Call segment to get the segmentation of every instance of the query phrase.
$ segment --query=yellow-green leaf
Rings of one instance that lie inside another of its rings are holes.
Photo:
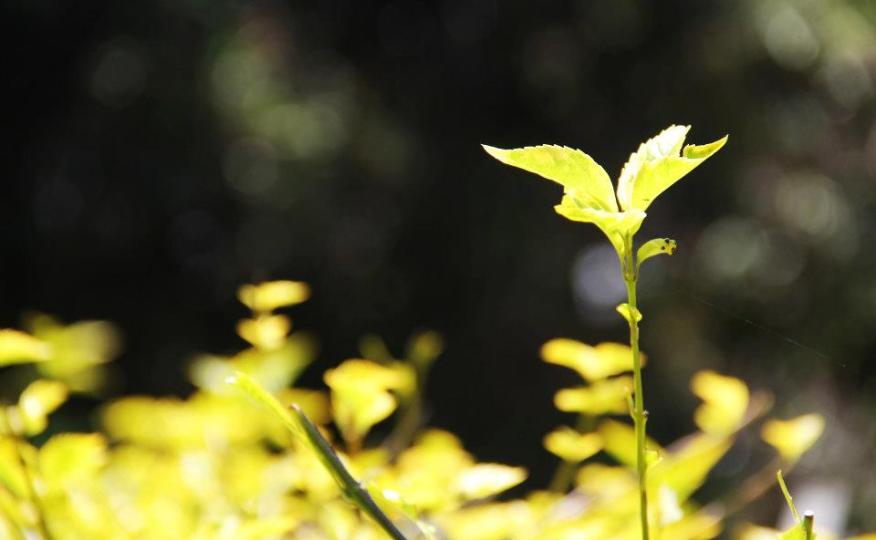
[[[397,407],[398,401],[387,391],[377,387],[350,385],[332,389],[331,400],[334,419],[346,441],[357,444],[361,441],[372,427],[392,414]]]
[[[657,492],[657,498],[660,520],[660,526],[663,527],[677,522],[684,517],[684,511],[681,507],[681,502],[673,489],[664,484],[660,486]],[[677,538],[676,535],[671,538]]]
[[[820,414],[810,413],[786,421],[774,419],[767,421],[760,432],[763,440],[775,448],[782,458],[790,462],[795,462],[819,439],[824,429],[824,419]]]
[[[600,343],[594,347],[575,340],[563,338],[556,338],[545,343],[541,349],[541,357],[545,362],[563,366],[575,370],[587,381],[598,381],[614,375],[632,370],[632,352],[628,345],[611,342]],[[640,356],[644,365],[644,355]]]
[[[474,460],[462,447],[461,443],[456,436],[448,432],[435,429],[429,429],[418,437],[414,445],[403,451],[399,456],[397,465],[398,481],[396,486],[405,500],[423,510],[431,510],[446,507],[454,503],[456,497],[448,488],[449,479],[454,478],[463,471],[474,465]]]
[[[619,179],[617,191],[618,201],[622,210],[646,210],[653,200],[669,187],[691,171],[724,146],[728,137],[701,146],[689,145],[681,149],[690,126],[679,126],[673,125],[663,131],[656,136],[641,144],[638,150],[632,154],[624,166]]]
[[[575,412],[598,416],[608,414],[623,414],[628,412],[627,398],[631,395],[633,387],[632,377],[624,376],[593,382],[590,386],[566,389],[562,389],[556,393],[554,401],[557,408],[565,412]]]
[[[643,316],[640,311],[636,308],[631,308],[628,303],[623,303],[616,306],[616,310],[630,325],[634,321],[637,323],[643,319]]]
[[[121,337],[112,325],[102,321],[83,321],[68,325],[63,325],[51,317],[44,315],[36,315],[29,320],[29,325],[34,336],[49,344],[51,348],[51,357],[45,361],[35,364],[37,369],[43,376],[64,381],[72,391],[85,392],[96,390],[105,379],[99,373],[100,365],[110,361],[121,349]]]
[[[20,455],[21,449],[29,445],[14,438],[8,437],[0,437],[0,483],[17,497],[21,499],[27,497],[29,490],[28,477],[27,473],[23,470]]]
[[[634,210],[619,212],[586,207],[576,199],[566,195],[561,199],[561,203],[554,208],[557,213],[572,221],[594,224],[603,232],[615,248],[621,259],[625,259],[626,247],[626,239],[631,238],[639,229],[646,215],[644,211]]]
[[[702,510],[695,513],[689,514],[677,521],[662,528],[660,537],[665,539],[692,540],[706,540],[718,537],[722,529],[720,516],[715,512],[707,510]],[[775,540],[774,537],[769,540]]]
[[[556,429],[544,437],[543,443],[546,449],[555,455],[568,462],[576,463],[585,460],[594,455],[602,449],[602,439],[598,433],[590,433],[582,434],[567,426],[563,426]]]
[[[506,150],[483,145],[483,148],[492,156],[501,162],[539,175],[562,185],[565,193],[576,200],[582,207],[612,212],[618,211],[611,181],[606,171],[588,155],[576,149],[552,145],[545,145]]]
[[[48,415],[67,400],[67,387],[62,383],[58,381],[39,379],[28,385],[19,397],[18,410],[24,433],[28,435],[34,435],[40,433],[46,428]]]
[[[461,472],[456,478],[455,489],[466,499],[480,499],[500,493],[518,484],[527,478],[527,472],[523,468],[491,463],[479,463]]]
[[[429,366],[444,350],[444,344],[442,336],[438,333],[434,331],[423,331],[411,337],[407,347],[407,359],[416,365],[423,367]]]
[[[263,315],[250,319],[245,319],[238,322],[237,329],[238,335],[255,347],[259,349],[268,351],[277,349],[282,347],[291,328],[291,322],[288,317],[281,315]]]
[[[789,529],[783,532],[778,536],[779,540],[814,540],[814,535],[807,539],[807,533],[805,528],[802,523],[798,523]]]
[[[73,482],[87,480],[93,477],[107,460],[107,445],[105,439],[99,434],[82,434],[66,433],[51,437],[38,451],[38,464],[43,477],[49,488],[59,489]]]
[[[313,358],[313,342],[305,335],[299,333],[288,336],[279,348],[269,350],[253,348],[246,349],[229,358],[215,355],[203,355],[196,357],[190,368],[190,377],[196,386],[211,393],[227,393],[229,388],[224,381],[238,371],[243,372],[254,378],[259,384],[270,392],[275,392],[290,385]]]
[[[324,379],[327,385],[334,390],[347,386],[370,387],[384,389],[405,390],[410,388],[414,383],[413,374],[409,368],[403,364],[397,363],[390,365],[383,365],[368,360],[356,359],[351,359],[345,361],[335,368],[325,372]]]
[[[745,524],[737,531],[737,540],[778,540],[780,534],[777,530],[765,527],[758,526],[750,524]]]
[[[598,427],[597,432],[601,435],[603,442],[603,449],[620,463],[628,467],[635,468],[637,460],[636,449],[636,435],[633,427],[627,424],[612,420],[604,420]],[[649,438],[646,441],[646,449],[662,453],[660,446]]]
[[[298,304],[307,300],[310,295],[309,286],[303,282],[284,280],[259,283],[254,285],[250,284],[241,286],[238,291],[238,299],[255,313],[267,313],[279,308]]]
[[[45,342],[26,333],[11,329],[0,329],[0,366],[19,363],[36,362],[47,360],[50,356],[51,352],[50,346]]]
[[[330,422],[330,405],[329,398],[326,393],[322,391],[299,388],[285,388],[278,391],[277,398],[282,404],[297,405],[308,418],[316,425],[323,425]]]
[[[500,502],[467,506],[440,516],[436,520],[444,534],[442,538],[488,540],[502,540],[519,537],[520,533],[531,529],[535,525],[533,513],[525,501],[518,501]]]
[[[717,435],[727,435],[736,431],[744,421],[749,402],[749,390],[745,383],[734,377],[724,376],[712,371],[700,371],[691,379],[691,388],[694,394],[701,398],[704,402],[695,412],[695,422],[703,431]]]
[[[611,499],[633,492],[636,488],[637,482],[635,471],[619,466],[611,466],[600,463],[590,463],[581,467],[576,477],[576,483],[579,489],[586,493],[602,496]]]
[[[676,249],[677,245],[676,241],[668,238],[656,238],[645,243],[638,249],[636,259],[639,266],[645,261],[653,257],[660,255],[672,255]]]
[[[684,503],[705,480],[709,472],[727,452],[732,445],[733,440],[729,437],[719,437],[704,433],[697,433],[679,441],[663,453],[662,458],[651,470],[649,474],[649,481],[655,486],[665,485],[672,489],[680,503]]]

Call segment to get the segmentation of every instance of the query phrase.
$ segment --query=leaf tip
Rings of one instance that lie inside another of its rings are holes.
[[[505,154],[507,150],[495,147],[490,146],[485,144],[481,144],[481,146],[484,150],[486,152],[491,156],[500,161],[505,162]]]
[[[718,139],[712,143],[716,147],[716,151],[721,148],[726,144],[729,139],[729,134],[725,134],[722,138]]]

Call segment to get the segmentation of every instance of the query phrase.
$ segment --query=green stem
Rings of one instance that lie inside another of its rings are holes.
[[[422,401],[418,388],[415,395],[411,397],[407,403],[403,404],[400,418],[382,446],[388,450],[390,455],[393,460],[410,444],[417,432],[422,427],[423,419],[423,408]]]
[[[424,422],[424,407],[423,400],[429,368],[428,364],[415,363],[415,374],[416,386],[413,393],[403,404],[401,417],[386,440],[384,445],[389,451],[391,459],[395,459],[412,441]]]
[[[814,540],[814,534],[813,530],[814,524],[814,514],[810,511],[804,512],[803,522],[803,526],[805,534],[805,540]]]
[[[647,500],[647,492],[646,433],[647,413],[644,408],[641,360],[639,348],[639,331],[637,317],[637,266],[633,249],[632,238],[625,241],[627,256],[622,269],[627,291],[629,312],[630,343],[632,354],[634,382],[634,405],[633,418],[637,449],[637,469],[639,481],[640,509],[640,521],[643,540],[649,540],[649,534]]]
[[[337,482],[345,497],[372,519],[394,540],[406,540],[405,536],[398,530],[394,524],[379,507],[370,494],[351,474],[344,465],[331,446],[317,429],[297,406],[293,404],[292,409],[293,413],[297,418],[311,447],[315,449],[320,460]]]
[[[551,480],[548,489],[550,492],[562,494],[566,494],[574,476],[577,466],[577,462],[573,462],[562,460],[557,467]]]
[[[783,474],[781,470],[776,471],[776,478],[780,488],[786,500],[786,502],[793,517],[796,522],[801,522],[801,518],[793,501],[793,498],[790,493],[784,480]]]
[[[251,377],[239,371],[225,381],[236,388],[275,415],[297,440],[314,451],[318,459],[337,483],[344,496],[374,521],[394,540],[407,540],[404,536],[376,503],[369,492],[352,475],[340,459],[333,448],[296,404],[292,404],[290,409],[285,408],[278,400],[264,389]]]

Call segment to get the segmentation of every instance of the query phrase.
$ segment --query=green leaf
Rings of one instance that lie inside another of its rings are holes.
[[[825,424],[824,419],[820,414],[810,413],[786,421],[774,419],[768,421],[762,426],[761,435],[763,440],[775,448],[783,459],[791,463],[796,462],[819,439],[823,432]]]
[[[24,470],[21,458],[21,449],[30,445],[11,437],[2,437],[0,440],[0,485],[7,489],[15,496],[20,499],[28,496],[29,489],[28,478],[28,473]]]
[[[493,463],[478,463],[462,471],[457,477],[452,487],[453,490],[467,500],[481,499],[498,494],[524,481],[527,476],[526,470],[519,467],[514,467]]]
[[[632,154],[622,170],[617,189],[617,195],[621,208],[626,211],[633,210],[646,210],[656,197],[723,147],[727,140],[727,136],[708,144],[699,146],[689,145],[681,149],[690,126],[679,126],[673,125],[663,131],[656,136],[641,144],[638,150]]]
[[[592,382],[599,381],[618,374],[632,370],[632,352],[629,346],[625,344],[610,342],[605,342],[592,346],[575,340],[564,338],[555,338],[545,343],[542,347],[540,353],[543,360],[547,363],[563,366],[574,370],[586,380]],[[641,360],[644,365],[645,357],[641,354]]]
[[[631,309],[628,303],[622,303],[616,307],[616,311],[629,323],[632,324],[633,319],[637,323],[641,321],[643,317],[641,313],[638,309],[634,308]]]
[[[107,442],[100,434],[65,433],[51,437],[38,451],[38,465],[48,489],[53,490],[59,490],[68,485],[77,482],[86,482],[94,477],[107,460]]]
[[[104,380],[98,365],[109,362],[117,355],[121,347],[121,339],[117,331],[111,324],[101,321],[83,321],[68,325],[63,325],[53,318],[43,315],[36,315],[27,322],[35,337],[47,343],[51,348],[51,356],[48,360],[35,364],[37,371],[48,378],[61,380],[67,384],[71,391],[82,392],[91,392],[97,390]]]
[[[719,437],[704,433],[697,433],[679,441],[664,454],[662,460],[654,466],[649,475],[649,481],[656,486],[665,485],[672,489],[680,503],[684,503],[705,480],[708,474],[717,463],[726,453],[732,445],[733,441],[732,437]]]
[[[695,411],[695,421],[698,427],[705,432],[718,436],[729,435],[738,430],[744,422],[750,399],[750,392],[744,382],[736,378],[722,375],[710,370],[705,370],[697,373],[691,380],[691,388],[694,394],[701,398],[705,402]]]
[[[575,412],[598,416],[609,414],[623,414],[628,411],[627,398],[633,391],[633,382],[631,377],[624,376],[593,382],[590,386],[564,389],[557,392],[554,402],[558,409],[565,412]]]
[[[42,432],[46,428],[49,414],[55,410],[67,400],[68,390],[64,383],[52,380],[38,379],[26,387],[19,397],[18,410],[24,433],[29,436],[35,435]]]
[[[636,260],[639,267],[646,260],[659,255],[672,255],[676,249],[677,245],[676,241],[668,238],[659,238],[657,239],[653,239],[645,243],[638,249]]]
[[[580,433],[567,426],[561,426],[545,436],[542,442],[548,451],[567,462],[576,463],[583,461],[594,455],[602,449],[602,437],[597,433]]]
[[[633,426],[612,420],[605,420],[598,426],[597,431],[602,438],[604,451],[610,455],[621,464],[635,470],[637,462],[636,435]],[[652,439],[646,438],[646,451],[652,450],[662,455],[663,449]]]
[[[630,238],[637,232],[646,216],[645,212],[636,210],[623,212],[601,210],[583,206],[577,199],[567,195],[563,197],[560,204],[554,207],[556,212],[569,220],[574,221],[594,224],[606,235],[622,259],[626,251],[625,239]]]
[[[49,345],[43,341],[23,332],[11,329],[2,329],[0,332],[0,366],[12,364],[44,361],[50,358],[51,353],[51,349]]]
[[[311,294],[307,283],[285,280],[242,285],[238,291],[238,299],[255,313],[268,313],[279,308],[298,304],[307,300]]]
[[[285,343],[291,328],[291,322],[289,318],[283,315],[260,315],[251,319],[244,319],[238,322],[237,331],[239,336],[259,350],[269,352],[281,348]]]
[[[398,406],[398,400],[388,390],[393,390],[408,395],[416,388],[416,375],[411,365],[398,362],[389,365],[358,359],[351,359],[324,373],[324,380],[331,389],[331,397],[335,420],[347,442],[357,444],[364,438],[372,427],[392,414]]]
[[[618,208],[611,181],[606,171],[588,155],[579,150],[553,145],[545,145],[506,150],[483,145],[486,152],[501,162],[539,175],[562,185],[565,193],[576,200],[582,207],[617,213]]]
[[[411,337],[407,345],[406,355],[408,360],[421,368],[425,368],[432,364],[442,353],[444,349],[444,341],[441,335],[434,331],[423,331]]]
[[[802,523],[798,523],[791,528],[784,532],[779,535],[779,540],[807,540],[806,533]]]

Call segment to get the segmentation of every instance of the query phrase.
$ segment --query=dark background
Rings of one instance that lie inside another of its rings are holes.
[[[876,139],[876,5],[846,0],[446,2],[327,0],[316,2],[170,0],[149,2],[7,0],[3,5],[5,113],[0,209],[0,323],[16,326],[22,313],[35,308],[71,321],[93,317],[117,322],[127,340],[120,364],[126,392],[184,395],[190,391],[183,369],[196,351],[227,352],[241,348],[232,326],[246,311],[234,300],[237,285],[255,280],[293,278],[312,284],[313,300],[291,311],[297,327],[318,335],[321,353],[303,383],[318,386],[322,370],[356,354],[359,336],[376,331],[399,353],[412,331],[434,327],[446,337],[448,351],[436,364],[429,388],[433,424],[456,431],[479,458],[529,466],[532,488],[545,485],[554,465],[539,439],[564,419],[551,405],[554,390],[577,383],[574,374],[538,361],[539,345],[561,335],[591,342],[626,339],[625,325],[612,309],[620,301],[614,256],[595,228],[562,220],[552,210],[560,195],[557,186],[500,165],[481,152],[480,142],[505,147],[554,142],[584,149],[614,176],[639,142],[673,123],[692,124],[691,142],[704,143],[730,133],[727,147],[654,203],[640,237],[667,236],[680,241],[677,256],[652,262],[642,274],[643,346],[651,360],[645,380],[650,432],[665,443],[693,429],[688,377],[700,368],[714,368],[775,392],[779,417],[818,410],[829,418],[826,437],[795,474],[798,486],[827,494],[838,524],[876,528],[874,356],[876,349],[876,275],[874,271]],[[731,482],[750,461],[747,442],[716,474]],[[769,520],[778,499],[771,494],[757,519]]]

